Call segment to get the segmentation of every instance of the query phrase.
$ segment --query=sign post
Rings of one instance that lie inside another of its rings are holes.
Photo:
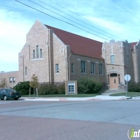
[[[131,76],[128,74],[126,74],[124,78],[126,81],[126,97],[128,94],[128,81],[132,80],[131,79]]]

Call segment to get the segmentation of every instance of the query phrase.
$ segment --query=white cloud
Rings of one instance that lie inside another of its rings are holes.
[[[116,32],[120,31],[123,31],[123,29],[122,25],[116,22],[112,21],[108,19],[109,20],[101,18],[100,18],[89,16],[84,16],[84,18],[88,20],[94,24],[95,24],[102,27],[109,29],[113,31],[118,31]]]
[[[16,12],[10,12],[6,10],[0,10],[0,19],[1,17],[0,26],[0,50],[1,48],[0,55],[0,70],[3,70],[3,67],[5,70],[3,71],[8,71],[11,69],[14,70],[15,65],[18,65],[18,54],[21,50],[24,44],[25,44],[26,36],[26,35],[31,27],[33,23],[29,20],[23,19],[25,18],[20,18],[22,15],[20,13]],[[7,65],[7,69],[5,69],[7,64],[13,64],[13,69],[12,66],[9,70],[9,68]],[[5,63],[5,67],[4,65]],[[16,67],[15,69],[17,69]]]

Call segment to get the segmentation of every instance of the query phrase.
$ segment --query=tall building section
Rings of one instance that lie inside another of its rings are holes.
[[[112,41],[103,43],[102,48],[102,57],[104,58],[105,62],[106,72],[107,72],[106,74],[108,86],[109,89],[114,89],[125,88],[126,82],[124,78],[126,74],[129,74],[131,77],[131,82],[139,82],[138,78],[138,61],[139,63],[137,56],[136,58],[136,53],[138,53],[138,51],[136,51],[135,47],[132,47],[132,44],[134,43],[128,43],[128,41],[119,41],[117,42],[113,40]],[[135,49],[135,53],[134,51]]]
[[[132,51],[133,64],[134,70],[134,78],[136,83],[139,82],[140,82],[140,42],[133,42],[135,43],[131,43]]]

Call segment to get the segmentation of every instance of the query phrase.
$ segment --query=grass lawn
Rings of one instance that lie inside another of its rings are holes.
[[[140,92],[128,92],[127,96],[132,97],[140,96]],[[118,93],[110,95],[111,96],[126,96],[126,92],[122,93]]]
[[[57,94],[55,95],[40,95],[37,97],[93,97],[98,95],[100,94],[83,94],[71,95]],[[22,95],[22,97],[29,97],[29,96],[30,95]],[[32,95],[30,97],[34,97],[36,96]]]

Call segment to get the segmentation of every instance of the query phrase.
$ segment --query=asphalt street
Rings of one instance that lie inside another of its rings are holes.
[[[20,100],[16,101],[0,101],[0,131],[1,137],[0,135],[0,140],[121,140],[128,140],[127,132],[132,128],[136,130],[140,130],[140,100],[135,100],[101,101],[94,101],[68,102],[62,101],[64,102],[58,102],[36,101],[36,102]]]

